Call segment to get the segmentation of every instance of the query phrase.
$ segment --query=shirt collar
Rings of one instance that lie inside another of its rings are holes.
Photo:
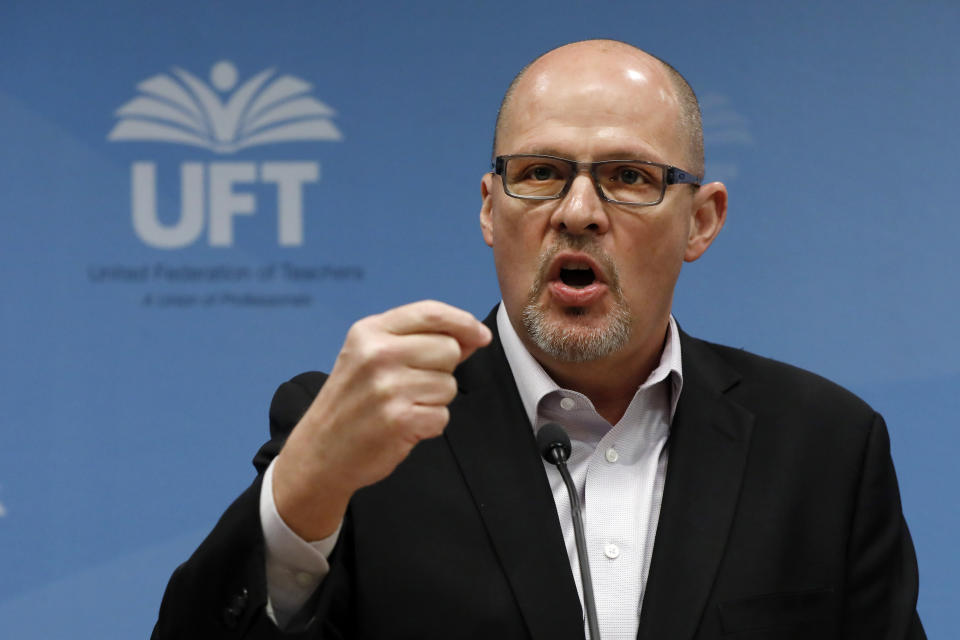
[[[561,389],[524,346],[509,320],[503,303],[501,301],[497,314],[497,326],[500,339],[526,413],[531,426],[536,425],[537,407],[541,398],[550,393]],[[671,386],[670,405],[670,421],[672,422],[682,387],[682,372],[681,349],[678,329],[674,318],[670,314],[667,335],[659,363],[646,380],[638,389],[651,386],[669,378]]]

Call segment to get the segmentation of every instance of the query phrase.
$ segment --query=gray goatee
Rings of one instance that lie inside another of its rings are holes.
[[[532,286],[522,313],[523,326],[534,343],[545,353],[556,359],[569,362],[586,362],[603,358],[623,348],[631,336],[632,314],[623,296],[617,269],[612,259],[593,244],[591,237],[563,235],[540,258],[537,275]],[[560,320],[548,320],[544,309],[538,300],[547,283],[547,271],[556,254],[565,249],[580,251],[589,255],[600,264],[607,278],[607,283],[614,300],[614,307],[606,316],[604,324],[598,327],[590,327],[579,325],[576,320],[577,316],[585,315],[586,310],[579,307],[571,307],[565,310],[565,318]]]

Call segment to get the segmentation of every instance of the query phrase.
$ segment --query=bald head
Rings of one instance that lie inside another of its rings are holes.
[[[494,135],[493,156],[500,154],[499,145],[506,131],[510,129],[517,93],[536,91],[551,73],[577,73],[594,76],[598,82],[610,77],[609,65],[602,61],[617,60],[626,71],[628,78],[646,75],[644,79],[653,82],[661,79],[669,88],[669,95],[663,95],[662,108],[669,112],[678,141],[683,151],[682,168],[702,176],[704,171],[704,155],[701,113],[695,93],[682,75],[668,63],[634,46],[616,40],[589,40],[573,43],[554,49],[540,56],[523,68],[512,81],[505,94],[498,112]]]

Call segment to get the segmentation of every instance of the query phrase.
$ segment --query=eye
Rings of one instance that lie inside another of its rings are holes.
[[[641,183],[646,181],[646,176],[643,172],[631,167],[620,167],[616,173],[616,179],[625,184],[632,185],[641,182]]]
[[[552,167],[543,165],[540,165],[529,168],[527,172],[528,177],[538,181],[542,181],[551,180],[556,178],[556,170]]]

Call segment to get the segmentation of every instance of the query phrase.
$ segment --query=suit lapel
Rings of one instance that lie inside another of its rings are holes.
[[[753,422],[753,415],[723,395],[740,379],[706,345],[681,333],[684,385],[671,429],[667,475],[650,571],[642,608],[638,640],[686,640],[693,637],[700,620],[724,550],[738,499]]]
[[[460,393],[451,406],[451,422],[444,435],[457,460],[515,596],[532,638],[583,639],[582,614],[550,488],[518,393],[496,332],[495,312],[486,321],[495,334],[493,343],[470,358],[458,370]]]
[[[582,613],[552,496],[521,401],[500,344],[493,312],[486,322],[494,332],[494,342],[468,359],[457,372],[462,392],[451,405],[451,423],[444,435],[454,454],[512,588],[528,630],[533,638],[583,639]],[[667,476],[652,560],[638,632],[638,640],[688,640],[695,633],[723,554],[739,495],[754,416],[724,395],[740,379],[705,345],[681,332],[684,384],[671,430]]]

